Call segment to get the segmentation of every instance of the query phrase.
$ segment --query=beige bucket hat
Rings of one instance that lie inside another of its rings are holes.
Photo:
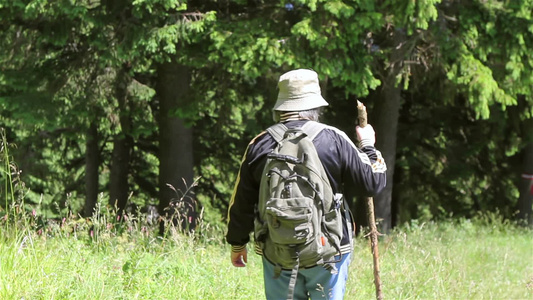
[[[329,105],[327,101],[322,97],[318,79],[318,75],[315,71],[307,69],[298,69],[296,70],[290,71],[280,76],[278,84],[279,91],[277,101],[274,106],[273,110],[278,111],[301,111]]]

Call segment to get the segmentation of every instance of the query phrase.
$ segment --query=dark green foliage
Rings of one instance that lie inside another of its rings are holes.
[[[324,120],[353,136],[356,113],[355,98],[363,99],[375,121],[383,111],[378,111],[384,85],[396,83],[402,91],[396,157],[393,197],[393,217],[397,223],[414,218],[431,218],[455,215],[469,217],[478,211],[499,211],[510,219],[515,213],[521,164],[520,153],[532,139],[526,125],[533,116],[533,77],[531,1],[399,1],[342,0],[328,1],[173,1],[42,1],[0,0],[0,127],[6,128],[7,139],[17,146],[11,152],[29,189],[25,200],[39,208],[44,216],[58,216],[69,210],[81,213],[85,200],[85,169],[87,132],[91,123],[96,124],[100,157],[98,191],[105,200],[108,196],[114,141],[127,137],[129,154],[127,188],[132,197],[128,200],[141,206],[158,202],[158,115],[168,113],[194,129],[194,174],[201,177],[195,190],[204,207],[219,220],[224,216],[240,160],[248,142],[272,122],[271,110],[277,95],[276,85],[279,74],[294,68],[312,68],[319,73],[324,95],[331,105],[324,110]],[[190,69],[190,93],[170,111],[162,113],[156,89],[158,67],[172,61]]]

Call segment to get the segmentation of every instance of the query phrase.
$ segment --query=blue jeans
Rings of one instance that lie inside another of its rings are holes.
[[[300,269],[298,273],[296,284],[294,291],[294,299],[319,299],[338,300],[343,299],[345,291],[346,283],[348,276],[348,269],[351,259],[351,253],[342,255],[341,261],[335,264],[338,270],[338,274],[333,274],[321,266],[317,266],[306,269]],[[291,270],[283,270],[278,278],[274,279],[274,272],[275,266],[263,257],[263,269],[265,288],[265,292],[267,300],[278,300],[287,299],[290,278],[291,274]]]

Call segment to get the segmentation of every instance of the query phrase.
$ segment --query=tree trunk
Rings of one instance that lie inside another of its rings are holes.
[[[193,183],[193,135],[192,128],[176,115],[176,111],[187,103],[187,97],[190,80],[190,69],[175,62],[162,63],[158,68],[156,92],[159,103],[159,114],[158,118],[159,136],[159,211],[162,216],[170,217],[184,229],[193,229],[196,223],[196,203],[191,193],[184,194]],[[164,233],[164,223],[160,222],[160,234]]]
[[[123,135],[117,135],[115,137],[111,160],[110,181],[109,195],[110,193],[109,203],[112,207],[116,208],[119,215],[122,214],[127,205],[129,189],[128,179],[129,175],[129,169],[130,153],[132,142],[131,137]]]
[[[520,196],[518,200],[518,211],[519,209],[518,217],[520,220],[524,220],[529,226],[533,225],[533,213],[532,209],[533,203],[533,142],[530,141],[526,147],[522,151],[522,170],[520,186],[519,185]]]
[[[116,207],[118,215],[122,214],[127,204],[129,189],[128,179],[129,175],[129,167],[131,155],[131,150],[133,146],[133,139],[130,134],[131,126],[131,122],[130,113],[128,107],[127,96],[127,87],[129,83],[129,77],[125,66],[117,74],[115,92],[118,104],[118,111],[121,128],[121,132],[114,137],[114,143],[111,160],[109,197],[109,203],[112,207]]]
[[[376,148],[381,151],[387,165],[387,184],[384,190],[374,197],[376,218],[378,221],[381,232],[388,232],[392,227],[392,217],[391,213],[394,170],[396,157],[397,133],[398,122],[401,98],[400,93],[400,88],[394,86],[394,78],[389,78],[384,84],[380,93],[381,99],[376,102],[374,109],[378,116],[372,119],[376,133]]]
[[[517,203],[518,211],[518,218],[524,221],[527,225],[532,226],[533,224],[533,131],[530,130],[533,128],[533,117],[522,121],[520,124],[520,129],[523,140],[527,143],[521,152],[522,164],[520,185],[519,186],[520,196]]]
[[[96,122],[94,120],[90,125],[86,135],[87,136],[86,140],[85,167],[85,189],[86,197],[83,214],[86,218],[92,216],[97,203],[98,191],[98,181],[100,160],[98,142],[98,131]]]
[[[376,218],[381,232],[386,233],[392,228],[392,207],[393,201],[392,197],[394,172],[395,167],[398,123],[401,104],[401,88],[396,85],[396,78],[400,71],[403,63],[403,59],[406,50],[399,46],[406,41],[405,33],[398,29],[394,30],[393,43],[389,57],[390,65],[386,77],[382,79],[382,84],[375,103],[373,111],[373,116],[369,122],[374,126],[376,133],[376,148],[381,151],[387,165],[387,175],[386,173],[387,184],[384,190],[374,197]]]

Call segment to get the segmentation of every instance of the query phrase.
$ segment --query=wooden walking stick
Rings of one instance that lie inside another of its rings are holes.
[[[366,197],[367,207],[367,215],[370,227],[370,231],[367,236],[370,236],[371,245],[371,249],[373,256],[374,278],[374,282],[376,289],[376,297],[378,300],[382,300],[383,298],[380,276],[378,241],[378,235],[380,235],[377,229],[375,219],[373,197]],[[360,127],[365,127],[367,124],[367,113],[366,108],[363,103],[357,100],[358,118]]]

